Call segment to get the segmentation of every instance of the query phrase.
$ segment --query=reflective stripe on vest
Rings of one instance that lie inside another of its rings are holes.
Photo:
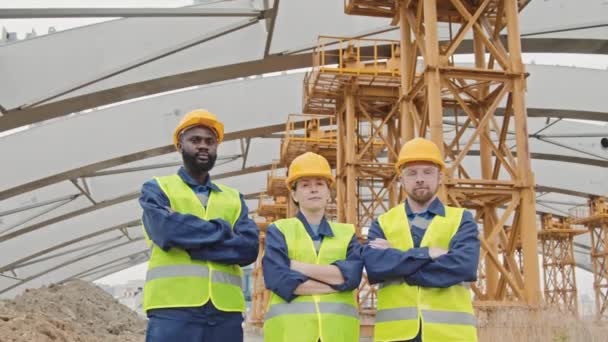
[[[222,272],[218,270],[213,270],[212,273],[211,281],[214,283],[223,283],[232,285],[240,287],[242,287],[242,277],[235,275],[227,273]]]
[[[148,243],[151,247],[151,256],[148,263],[148,268],[144,290],[143,306],[145,311],[158,308],[191,307],[199,307],[212,300],[214,306],[223,311],[245,311],[245,301],[242,289],[242,271],[238,265],[228,265],[212,262],[193,260],[185,250],[178,248],[172,248],[166,251],[154,244],[148,237],[144,228],[144,234]],[[202,205],[200,200],[189,186],[177,175],[169,176],[156,178],[157,183],[170,202],[171,209],[178,213],[193,215],[203,220],[220,219],[230,223],[232,229],[241,213],[241,201],[239,192],[231,188],[220,184],[216,184],[221,191],[211,191],[206,208]]]
[[[354,291],[344,291],[327,294],[298,296],[288,303],[275,293],[271,293],[264,324],[264,340],[272,342],[315,341],[320,340],[326,342],[358,342],[360,329],[357,304],[354,297]],[[289,259],[311,264],[324,265],[331,265],[337,261],[346,259],[348,246],[355,233],[354,226],[349,224],[329,223],[334,236],[324,236],[317,254],[313,241],[300,220],[296,218],[277,220],[274,224],[283,235],[287,246],[287,252]]]
[[[209,275],[209,268],[204,265],[194,265],[173,265],[157,267],[148,270],[146,276],[146,281],[149,281],[161,278],[186,277],[202,277],[207,278]]]
[[[410,307],[408,308],[403,308],[383,309],[377,311],[375,321],[378,322],[383,322],[405,320],[418,320],[418,309],[415,307]]]
[[[378,296],[378,309],[376,317],[375,340],[381,341],[408,340],[413,338],[419,333],[420,325],[419,320],[422,320],[422,334],[425,338],[433,341],[456,340],[477,341],[476,330],[476,322],[470,297],[469,283],[461,283],[442,289],[411,286],[402,278],[388,280],[379,285]],[[446,206],[445,216],[436,215],[428,226],[419,247],[437,247],[448,250],[451,239],[456,233],[462,219],[463,209]],[[414,247],[408,220],[403,204],[393,208],[378,218],[378,222],[386,237],[393,247],[403,251]]]
[[[295,314],[317,314],[317,304],[320,314],[334,314],[353,317],[358,319],[358,312],[357,308],[351,305],[343,303],[336,303],[320,302],[316,304],[313,302],[294,302],[292,303],[284,303],[272,305],[265,316],[266,320],[278,315]]]
[[[161,278],[186,277],[198,277],[205,278],[209,277],[209,268],[204,265],[172,265],[168,266],[162,266],[147,270],[146,281],[149,281]],[[219,271],[220,270],[214,270],[212,274],[211,281],[213,282],[230,284],[236,286],[242,287],[242,278],[239,276]]]
[[[426,310],[422,310],[422,314],[424,318],[424,323],[451,324],[459,324],[476,326],[476,319],[474,315],[462,312]],[[385,322],[407,320],[418,320],[418,310],[415,306],[408,308],[396,308],[392,309],[378,310],[376,316],[376,323]]]
[[[424,323],[449,324],[456,324],[476,326],[476,320],[475,316],[469,313],[461,312],[448,311],[428,310],[422,310],[422,314],[424,318]]]
[[[394,280],[390,280],[379,283],[379,289],[381,289],[388,286],[401,285],[405,283],[405,280],[401,279],[392,279]],[[472,288],[471,287],[471,283],[469,282],[462,282],[453,286],[462,286],[468,289]]]

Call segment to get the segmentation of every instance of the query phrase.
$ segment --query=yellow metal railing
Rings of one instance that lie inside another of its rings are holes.
[[[272,179],[275,179],[286,178],[286,170],[281,163],[277,160],[273,160],[269,177]]]
[[[608,202],[607,198],[599,196],[594,196],[589,200],[589,204],[590,210],[591,215],[608,215]]]
[[[588,201],[587,205],[582,205],[574,207],[569,209],[568,212],[571,216],[579,220],[595,217],[595,216],[608,215],[608,200],[606,197],[598,196],[592,196]]]
[[[394,59],[399,48],[399,41],[384,39],[350,38],[328,36],[320,36],[317,47],[313,54],[313,70],[331,71],[341,74],[355,74],[360,75],[364,74],[377,76],[384,75],[399,76],[399,71],[397,67],[393,68],[387,68],[387,60]],[[381,54],[381,49],[389,48],[389,55]],[[336,60],[338,62],[337,66],[329,66],[326,64],[334,64]]]
[[[274,197],[271,196],[266,194],[267,193],[261,193],[259,196],[259,207],[266,205],[275,205],[275,201]]]
[[[337,144],[337,128],[335,116],[325,115],[290,114],[286,124],[285,137],[285,141],[300,141],[321,144]],[[304,121],[304,128],[298,128],[297,125]],[[323,129],[321,129],[323,123],[328,122],[328,124],[323,126]]]
[[[328,114],[335,104],[330,100],[339,95],[339,88],[344,85],[336,78],[343,76],[354,76],[366,81],[386,82],[390,79],[394,79],[395,84],[399,84],[400,69],[398,55],[399,51],[399,41],[386,39],[352,38],[329,36],[319,36],[317,46],[313,52],[312,70],[304,75],[303,102],[306,110],[314,111],[318,114]]]
[[[576,219],[583,219],[588,217],[591,215],[589,206],[587,205],[583,205],[579,206],[573,207],[567,210],[570,216]]]
[[[285,184],[286,174],[286,170],[280,162],[275,160],[272,164],[270,172],[267,176],[267,193],[276,196],[284,196],[287,192],[287,188]]]
[[[344,13],[351,15],[357,15],[377,17],[382,17],[391,18],[395,16],[397,10],[396,7],[396,1],[377,0],[373,1],[367,0],[343,0],[344,8]]]

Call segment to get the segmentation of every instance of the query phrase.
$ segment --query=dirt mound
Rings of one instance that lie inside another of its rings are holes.
[[[134,312],[114,299],[113,297],[94,285],[81,281],[73,281],[60,285],[52,285],[38,289],[28,290],[21,295],[10,301],[0,301],[0,341],[26,341],[30,342],[45,341],[117,341],[143,341],[146,323]]]

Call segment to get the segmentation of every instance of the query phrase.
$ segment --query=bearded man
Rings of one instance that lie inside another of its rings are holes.
[[[212,114],[205,110],[196,110],[187,114],[176,128],[173,135],[173,142],[178,152],[182,155],[183,165],[176,174],[154,178],[143,185],[139,202],[143,210],[144,234],[151,250],[143,296],[143,307],[149,319],[146,342],[167,341],[189,341],[196,342],[209,341],[238,342],[243,341],[242,321],[245,310],[245,301],[242,289],[242,271],[240,267],[253,263],[258,255],[258,227],[248,216],[248,209],[241,194],[235,189],[212,181],[209,172],[213,169],[217,156],[217,149],[224,136],[224,125]]]
[[[400,182],[407,195],[405,202],[400,204],[381,215],[371,225],[368,235],[368,243],[363,247],[362,255],[370,284],[379,283],[377,311],[375,319],[374,341],[468,341],[477,341],[476,326],[468,283],[476,280],[480,245],[477,225],[471,213],[463,209],[444,205],[437,196],[445,165],[439,149],[433,142],[422,138],[416,138],[403,145],[396,166],[396,171],[400,173]]]

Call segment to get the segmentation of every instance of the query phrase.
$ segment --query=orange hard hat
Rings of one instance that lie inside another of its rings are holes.
[[[286,181],[287,187],[291,189],[296,180],[303,177],[321,177],[327,179],[331,185],[334,181],[334,178],[331,172],[331,168],[326,158],[318,154],[311,152],[307,152],[295,158],[290,164]]]
[[[445,168],[445,164],[441,155],[441,153],[437,145],[433,142],[427,139],[421,138],[415,138],[405,143],[401,148],[396,165],[397,170],[399,173],[401,169],[406,163],[420,161],[424,161],[433,163],[440,167],[441,171]]]
[[[173,142],[176,147],[178,143],[180,134],[186,129],[191,127],[198,126],[204,126],[209,128],[213,130],[217,137],[219,143],[223,140],[224,134],[224,125],[219,121],[215,115],[206,110],[202,109],[198,109],[190,112],[186,114],[174,131],[173,138]]]

